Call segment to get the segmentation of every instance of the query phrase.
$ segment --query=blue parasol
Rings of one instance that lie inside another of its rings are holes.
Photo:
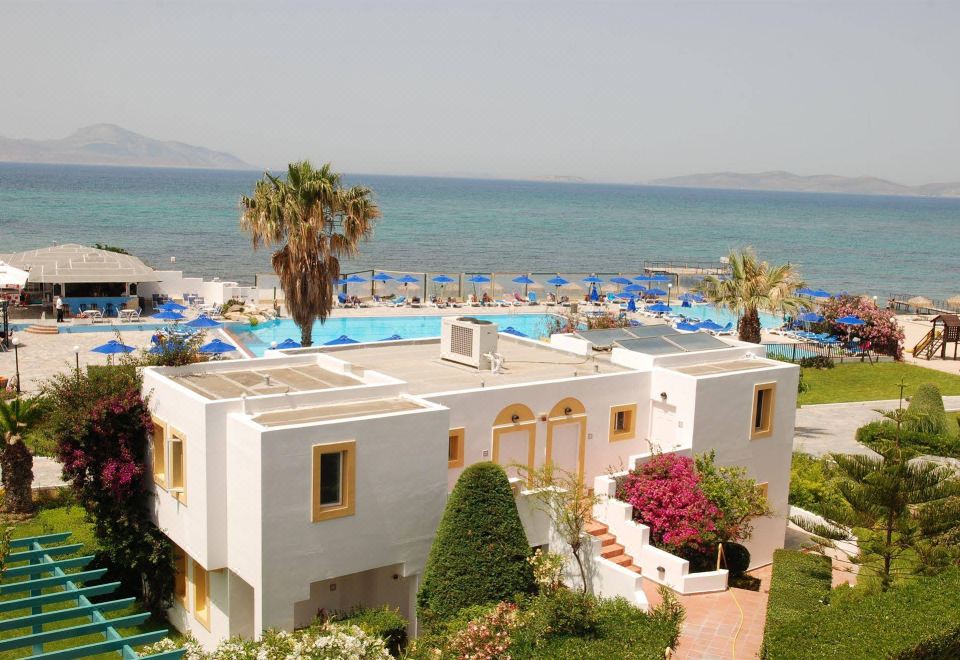
[[[799,315],[796,319],[800,321],[806,323],[818,323],[824,320],[823,316],[815,312],[807,312]]]
[[[91,349],[91,352],[95,352],[108,355],[129,353],[135,350],[135,348],[124,344],[117,340],[110,340],[104,344]]]
[[[621,276],[617,276],[610,279],[609,281],[612,283],[625,285],[629,285],[632,283],[630,279]]]
[[[170,320],[177,321],[182,320],[186,317],[176,311],[166,310],[161,312],[150,317],[152,319],[165,321]]]
[[[633,292],[640,293],[646,291],[646,287],[638,284],[631,284],[623,289],[626,292]]]
[[[651,288],[647,290],[648,295],[658,296],[667,295],[667,291],[657,288]]]
[[[535,284],[535,281],[526,275],[522,275],[513,279],[512,282],[520,284],[530,285],[531,284]]]
[[[301,343],[297,342],[291,338],[287,338],[277,345],[274,349],[280,350],[296,348],[302,347]]]
[[[345,279],[345,283],[350,284],[363,283],[367,281],[366,279],[355,274],[353,274]]]
[[[455,281],[454,279],[446,275],[441,274],[431,279],[434,283],[445,284],[451,283]]]
[[[468,281],[474,283],[488,283],[492,280],[488,277],[483,275],[474,275],[469,278]]]
[[[194,328],[215,328],[220,327],[224,324],[210,318],[206,314],[202,314],[195,319],[186,323],[185,325]]]
[[[374,281],[378,281],[383,282],[392,280],[395,278],[385,273],[381,272],[374,275],[371,279]]]
[[[355,344],[359,342],[345,335],[342,335],[337,338],[326,342],[322,345],[329,346],[340,345]]]
[[[663,303],[658,303],[647,307],[647,311],[658,313],[666,313],[672,311],[672,307]]]
[[[170,301],[160,305],[155,309],[162,311],[174,311],[172,312],[183,311],[188,309],[186,306]]]
[[[604,282],[602,279],[594,275],[589,275],[591,276],[586,277],[581,280],[585,283],[596,284]]]
[[[199,352],[206,354],[220,354],[232,352],[238,350],[235,346],[227,343],[216,337],[214,340],[200,347]]]
[[[861,326],[866,324],[866,322],[858,317],[853,315],[848,315],[836,319],[836,323],[849,326]]]
[[[499,331],[502,333],[524,338],[528,338],[528,335],[516,329],[511,326],[507,326],[509,327]]]
[[[401,277],[397,279],[397,281],[406,284],[417,283],[421,280],[409,274],[406,274]]]

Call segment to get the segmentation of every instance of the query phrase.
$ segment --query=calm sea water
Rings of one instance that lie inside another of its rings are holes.
[[[657,187],[355,175],[347,179],[373,187],[384,214],[374,237],[345,269],[381,268],[395,270],[547,272],[636,272],[644,259],[717,259],[731,248],[753,245],[766,260],[797,263],[806,279],[816,287],[884,295],[894,290],[944,298],[960,293],[960,199],[940,199],[661,188]],[[56,242],[103,243],[125,247],[158,268],[170,267],[170,256],[188,274],[252,281],[254,273],[269,270],[269,253],[253,251],[238,225],[239,194],[251,191],[258,172],[177,170],[75,166],[0,164],[0,253],[40,247]]]

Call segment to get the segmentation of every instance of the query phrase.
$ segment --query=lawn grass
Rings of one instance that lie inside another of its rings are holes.
[[[873,364],[857,362],[837,365],[832,369],[803,368],[803,378],[808,390],[799,396],[800,405],[898,399],[901,379],[906,385],[905,395],[909,397],[919,384],[932,383],[938,387],[944,396],[960,395],[960,376],[901,362],[888,362]]]
[[[79,555],[97,554],[99,547],[93,535],[93,526],[86,518],[85,510],[71,501],[70,497],[65,495],[58,499],[41,505],[34,516],[21,520],[6,516],[0,516],[0,526],[14,528],[12,538],[19,538],[71,531],[72,535],[64,544],[84,543],[84,546]],[[93,634],[66,640],[51,642],[44,645],[44,651],[60,650],[104,640],[102,634]],[[169,627],[168,622],[161,618],[153,617],[140,625],[119,630],[122,635],[129,636]],[[44,625],[44,631],[79,625],[89,620],[85,617]],[[131,615],[143,611],[138,605],[106,614],[107,618],[112,618]],[[0,653],[3,658],[22,658],[32,654],[31,647]],[[25,629],[0,631],[0,639],[9,639],[30,633]],[[0,618],[5,619],[30,614],[25,610],[1,613]],[[73,601],[44,607],[44,612],[74,606]],[[125,595],[116,592],[99,598],[106,601],[121,598]],[[19,593],[0,596],[0,601],[23,597],[27,594]],[[89,657],[115,659],[119,655],[114,652]],[[171,629],[171,637],[178,641],[179,636]],[[55,588],[42,591],[46,593],[60,590]],[[83,570],[95,568],[95,562]],[[68,574],[82,569],[68,569]]]

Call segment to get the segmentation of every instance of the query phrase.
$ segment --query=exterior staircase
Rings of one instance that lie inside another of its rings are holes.
[[[28,326],[25,330],[25,332],[35,334],[59,334],[59,328],[54,325],[35,325]]]
[[[616,536],[610,533],[607,525],[591,520],[586,527],[587,532],[601,541],[601,557],[630,570],[638,574],[641,574],[641,568],[633,564],[633,557],[624,552],[624,546],[617,543]]]

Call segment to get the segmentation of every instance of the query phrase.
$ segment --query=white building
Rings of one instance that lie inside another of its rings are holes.
[[[775,515],[756,521],[750,548],[754,566],[768,563],[784,538],[798,368],[763,358],[763,348],[701,335],[680,335],[663,326],[587,332],[580,336],[554,336],[549,344],[490,332],[494,327],[444,321],[445,338],[278,351],[264,358],[145,370],[144,385],[155,417],[154,460],[157,523],[180,549],[176,598],[170,621],[208,645],[233,635],[252,636],[267,627],[291,628],[308,624],[319,611],[392,604],[413,621],[418,583],[448,493],[466,465],[479,461],[541,465],[548,461],[583,475],[588,484],[635,465],[656,448],[696,453],[715,449],[718,463],[742,465],[765,487]],[[599,558],[593,588],[598,594],[635,596],[639,606],[645,604],[637,582],[648,577],[687,592],[718,587],[665,576],[657,560],[654,550],[637,549],[634,570]],[[532,546],[549,542],[549,532],[518,491],[518,501]],[[627,545],[642,542],[642,529],[611,521]],[[597,540],[597,556],[609,556]],[[470,366],[490,362],[497,370]]]

